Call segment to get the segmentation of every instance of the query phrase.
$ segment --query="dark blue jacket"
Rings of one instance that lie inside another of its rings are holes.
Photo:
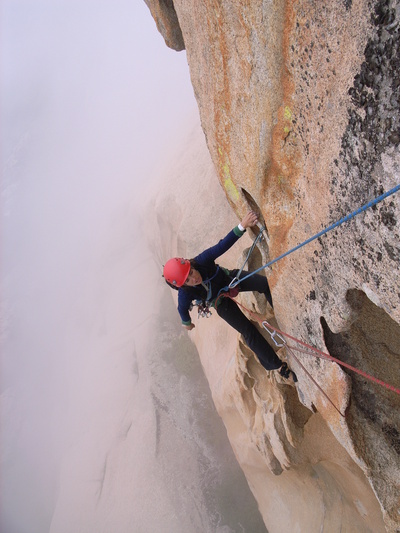
[[[184,325],[191,325],[191,320],[189,312],[190,306],[193,300],[206,300],[212,303],[217,297],[219,291],[230,283],[229,271],[217,265],[214,261],[233,246],[233,244],[244,234],[237,226],[215,245],[207,249],[193,259],[194,268],[199,271],[208,290],[202,285],[192,287],[184,286],[179,289],[178,294],[178,311]]]

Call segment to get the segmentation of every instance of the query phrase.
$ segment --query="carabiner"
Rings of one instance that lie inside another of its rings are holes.
[[[239,282],[239,279],[235,276],[231,281],[228,286],[229,289],[234,288],[235,288],[238,283],[235,282]]]
[[[262,321],[262,326],[266,329],[275,345],[279,348],[283,347],[286,343],[285,339],[278,332],[273,329],[267,321]],[[274,338],[276,337],[281,340],[281,343],[277,342],[278,341]],[[272,332],[271,330],[267,328],[271,328]]]

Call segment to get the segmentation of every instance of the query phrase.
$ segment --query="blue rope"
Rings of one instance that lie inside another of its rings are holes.
[[[357,215],[380,202],[389,196],[392,195],[400,190],[400,184],[395,186],[395,187],[359,208],[323,230],[283,254],[240,279],[236,281],[228,287],[232,288],[236,287],[239,283],[264,269],[268,268],[268,267],[309,243],[318,238],[347,221],[353,218]]]

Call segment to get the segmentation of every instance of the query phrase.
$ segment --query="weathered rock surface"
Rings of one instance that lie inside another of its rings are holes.
[[[396,0],[336,0],[326,3],[309,0],[294,2],[249,2],[173,0],[177,21],[161,33],[166,35],[181,28],[203,129],[216,172],[235,213],[240,216],[250,207],[258,208],[265,222],[268,236],[253,260],[254,268],[276,257],[400,182],[399,44],[400,3]],[[366,476],[380,505],[387,531],[396,531],[400,526],[400,442],[400,396],[332,363],[298,353],[306,372],[287,354],[299,377],[297,393],[268,377],[245,347],[239,342],[237,363],[226,365],[224,382],[211,384],[216,405],[227,426],[231,442],[261,508],[268,530],[278,531],[273,515],[277,506],[289,513],[288,531],[301,527],[301,518],[288,512],[293,498],[304,498],[304,509],[311,503],[298,487],[320,476],[326,483],[318,488],[335,509],[339,504],[332,495],[330,482],[334,479],[342,492],[342,503],[358,509],[361,522],[352,531],[380,531],[379,521],[352,493],[352,480]],[[400,238],[399,231],[400,199],[398,194],[274,265],[268,275],[275,305],[275,317],[281,329],[350,364],[399,387],[400,365]],[[324,422],[341,447],[339,455],[317,447]],[[339,517],[316,519],[314,532],[324,523],[336,524],[329,530],[340,531]],[[244,456],[243,428],[256,449]],[[266,497],[265,485],[272,475],[284,472],[273,480],[274,492]],[[330,398],[329,402],[308,376],[308,372]],[[147,0],[153,11],[160,2]],[[343,510],[343,524],[348,524]]]
[[[167,46],[177,51],[184,50],[185,46],[180,26],[177,17],[173,2],[173,0],[162,0],[158,2],[153,2],[150,0],[144,0],[146,4],[149,8],[159,31],[163,36]]]

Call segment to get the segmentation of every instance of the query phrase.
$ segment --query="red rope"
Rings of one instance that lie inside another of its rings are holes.
[[[397,388],[371,375],[332,356],[282,331],[268,323],[268,327],[269,327],[281,335],[283,335],[305,347],[313,353],[306,352],[306,351],[296,347],[290,346],[286,344],[287,347],[303,353],[307,353],[312,356],[332,361],[355,372],[369,380],[374,382],[400,395],[400,389]],[[256,320],[261,323],[262,322],[255,313],[249,310],[243,305],[235,300],[237,304],[249,313]],[[306,371],[311,378],[321,391],[322,390],[309,373]],[[296,356],[296,360],[302,367],[305,370],[304,366],[300,362]],[[228,294],[223,296],[232,298]]]
[[[296,360],[299,365],[303,370],[309,377],[315,385],[336,410],[344,419],[346,417],[334,403],[327,394],[313,377],[310,373],[304,366],[299,359],[292,351],[293,348],[288,345],[286,345],[286,346],[292,357]]]
[[[346,417],[334,403],[327,394],[308,371],[293,352],[292,353],[291,348],[281,336],[281,338],[284,344],[281,345],[281,347],[285,346],[292,356],[297,362],[315,385],[339,414],[344,418]],[[261,321],[257,315],[248,309],[242,304],[239,302],[235,302],[250,314],[256,321],[260,322],[263,327],[265,323],[273,329],[267,321]],[[235,296],[237,296],[238,292],[234,293],[228,292],[230,293],[221,293],[217,298],[215,304],[216,308],[218,300],[222,297],[227,297],[233,300]],[[273,335],[269,332],[267,328],[263,328],[267,330],[273,340]]]
[[[361,375],[367,379],[376,383],[400,395],[400,390],[392,385],[385,382],[367,373],[366,372],[340,360],[316,348],[311,346],[304,342],[286,333],[282,332],[278,329],[269,324],[270,327],[279,333],[297,342],[313,352],[309,354],[316,357],[325,359],[330,360],[357,373]],[[290,347],[293,349],[304,352],[304,351],[300,349],[295,347]]]

